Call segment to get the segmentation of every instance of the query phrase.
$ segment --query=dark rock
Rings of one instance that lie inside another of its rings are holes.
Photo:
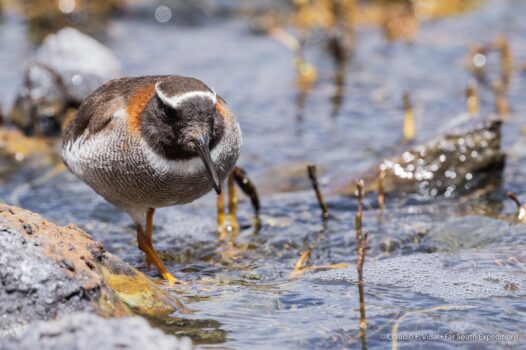
[[[167,349],[174,350],[193,349],[192,343],[189,338],[178,339],[151,327],[145,320],[138,317],[130,317],[118,319],[105,319],[98,316],[84,313],[68,315],[58,320],[50,322],[34,322],[25,332],[10,341],[3,344],[6,349],[43,349],[75,349],[79,350],[98,349],[123,349],[158,350]]]
[[[504,167],[505,156],[500,147],[501,136],[500,132],[501,121],[496,120],[486,122],[466,131],[451,132],[436,138],[424,145],[416,147],[405,152],[400,156],[384,160],[380,166],[380,170],[385,172],[383,186],[386,193],[417,193],[431,197],[441,194],[450,195],[454,192],[465,192],[480,186],[488,173],[492,174],[491,178],[499,178],[498,174]]]
[[[133,312],[153,318],[164,316],[178,310],[184,311],[184,307],[173,297],[157,286],[143,274],[114,256],[106,252],[101,244],[95,241],[86,233],[73,226],[60,227],[31,212],[0,203],[0,316],[0,338],[17,334],[31,322],[35,320],[48,320],[78,311],[90,312],[106,317],[132,316]],[[31,234],[26,228],[32,227]]]
[[[120,64],[111,51],[94,39],[72,28],[64,28],[55,34],[48,36],[37,52],[35,57],[25,70],[24,75],[24,82],[17,96],[11,115],[11,121],[28,134],[56,134],[60,132],[62,123],[69,114],[68,109],[78,107],[84,98],[106,81],[120,76],[121,72]]]
[[[384,194],[398,196],[396,195],[416,194],[429,198],[441,195],[448,197],[458,194],[466,194],[491,183],[498,185],[501,180],[505,161],[505,155],[501,148],[501,120],[489,120],[478,124],[471,122],[458,127],[452,131],[439,136],[425,144],[416,146],[405,151],[400,155],[387,158],[379,165],[365,174],[366,191],[377,192],[380,173],[384,173],[382,183]],[[344,186],[337,186],[333,192],[351,195],[354,194],[354,186],[349,186],[347,182]]]
[[[94,295],[100,292],[100,284],[96,284],[89,288],[83,286],[76,280],[43,254],[41,250],[35,244],[22,244],[20,232],[15,229],[8,228],[2,231],[0,242],[0,278],[1,282],[0,295],[0,313],[5,316],[0,319],[0,331],[8,334],[35,319],[49,319],[61,314],[69,313],[75,311],[86,310],[95,311],[90,302],[91,297],[84,300],[84,296]],[[5,229],[8,224],[3,218],[0,222],[1,227]]]

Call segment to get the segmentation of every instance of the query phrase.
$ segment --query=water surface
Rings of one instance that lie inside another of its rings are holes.
[[[376,27],[358,27],[355,50],[347,68],[344,98],[337,114],[333,115],[334,65],[323,44],[313,37],[306,47],[306,58],[318,68],[319,80],[309,93],[304,106],[298,106],[294,54],[274,39],[251,33],[248,18],[231,18],[200,26],[163,25],[143,18],[124,17],[110,21],[103,41],[122,61],[126,75],[181,74],[203,79],[227,100],[240,122],[245,137],[240,164],[266,190],[262,200],[263,227],[258,232],[250,226],[252,213],[248,200],[240,202],[240,220],[244,227],[238,236],[220,242],[215,233],[215,198],[212,194],[188,206],[158,210],[155,223],[155,244],[172,273],[190,284],[172,290],[195,312],[191,315],[174,314],[172,319],[153,322],[167,332],[190,336],[204,347],[251,348],[355,348],[360,345],[358,292],[355,274],[355,199],[337,196],[327,198],[334,218],[324,225],[313,193],[307,190],[294,193],[271,193],[299,180],[300,188],[309,182],[302,174],[305,161],[320,165],[322,185],[349,180],[401,148],[402,91],[410,90],[418,125],[417,144],[442,133],[448,123],[457,121],[465,110],[464,87],[474,79],[467,67],[469,46],[491,42],[496,35],[505,35],[510,42],[516,67],[508,93],[512,113],[503,125],[503,146],[508,154],[503,185],[489,196],[468,200],[438,198],[422,202],[419,198],[391,199],[382,213],[376,209],[375,198],[367,198],[363,229],[371,234],[365,272],[365,296],[368,320],[367,347],[381,349],[390,345],[389,334],[398,317],[417,310],[432,310],[410,314],[400,323],[400,334],[415,335],[477,334],[518,336],[520,341],[462,341],[447,339],[417,343],[428,348],[493,348],[525,342],[525,226],[513,223],[514,205],[503,196],[508,189],[516,192],[521,200],[526,200],[524,138],[520,130],[526,122],[525,77],[519,67],[525,61],[526,3],[510,1],[487,1],[478,9],[451,17],[424,22],[414,42],[387,42]],[[136,247],[131,219],[107,203],[69,173],[62,173],[44,181],[36,180],[51,168],[24,163],[15,167],[5,166],[0,196],[3,200],[35,211],[60,224],[75,223],[103,242],[106,248],[144,271],[142,254]],[[0,60],[4,68],[0,73],[0,101],[8,108],[20,83],[22,63],[35,48],[26,39],[24,21],[8,13],[0,25]],[[313,247],[311,265],[347,263],[350,268],[291,276],[294,264],[301,253]],[[481,118],[487,118],[494,110],[491,86],[480,84]],[[490,78],[498,74],[498,57],[490,56],[488,63]]]

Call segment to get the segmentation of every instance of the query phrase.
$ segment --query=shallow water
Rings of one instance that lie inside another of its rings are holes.
[[[298,181],[308,185],[306,175],[292,181],[284,175],[270,177],[266,174],[293,174],[290,165],[309,161],[321,165],[323,185],[347,180],[400,149],[402,118],[401,94],[405,90],[411,91],[417,119],[417,144],[440,134],[447,124],[458,120],[465,109],[464,88],[474,77],[465,67],[470,45],[489,42],[499,33],[508,37],[517,67],[526,61],[524,15],[526,3],[509,1],[487,1],[478,9],[455,16],[423,23],[414,43],[387,43],[377,28],[365,27],[358,29],[356,50],[348,66],[344,100],[337,116],[331,116],[334,66],[322,43],[313,38],[305,54],[318,68],[319,82],[308,95],[304,108],[298,106],[293,53],[271,38],[251,34],[248,19],[234,18],[199,27],[155,24],[153,20],[125,18],[110,21],[104,41],[123,63],[125,75],[168,74],[178,73],[203,79],[226,99],[238,117],[244,133],[243,152],[239,164],[269,192],[288,187],[283,182]],[[215,233],[215,197],[210,195],[188,206],[158,210],[155,223],[155,244],[172,273],[191,284],[173,290],[188,307],[197,311],[191,315],[174,314],[171,319],[151,321],[169,333],[191,335],[199,344],[232,348],[355,348],[360,345],[358,292],[355,275],[355,199],[336,196],[326,198],[334,217],[324,226],[313,192],[269,194],[262,197],[262,229],[244,228],[238,236],[220,242]],[[435,342],[399,342],[400,346],[490,348],[526,343],[524,298],[526,294],[525,263],[526,226],[513,223],[514,205],[503,194],[510,189],[526,201],[524,138],[520,130],[526,122],[525,74],[515,70],[508,93],[512,114],[503,125],[503,146],[509,155],[502,187],[477,200],[439,199],[423,201],[416,197],[388,200],[385,211],[377,211],[375,198],[366,198],[363,229],[371,234],[365,270],[365,297],[368,317],[367,346],[372,349],[389,347],[391,330],[396,320],[411,311],[437,309],[409,314],[400,324],[400,335],[497,334],[518,335],[519,341],[502,342],[479,339],[470,342],[443,338]],[[67,172],[44,181],[36,180],[50,169],[24,164],[3,169],[1,199],[37,212],[61,224],[73,222],[94,235],[110,251],[144,270],[142,254],[136,247],[130,218],[105,202]],[[9,14],[0,25],[0,38],[2,67],[14,67],[0,71],[0,100],[9,107],[20,79],[21,62],[33,48],[24,38],[25,27],[21,19]],[[350,268],[295,276],[290,275],[301,252],[314,247],[310,264],[349,263]],[[479,85],[482,116],[493,113],[493,98],[490,86]],[[245,199],[240,204],[240,221],[245,227],[251,223],[251,207]],[[491,55],[488,64],[491,75],[498,71],[498,59]]]

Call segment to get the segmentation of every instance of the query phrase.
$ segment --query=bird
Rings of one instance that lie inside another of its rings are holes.
[[[82,102],[76,115],[64,129],[61,151],[63,162],[70,171],[107,201],[125,211],[132,219],[136,227],[138,247],[144,252],[147,266],[154,264],[163,278],[173,283],[180,282],[168,270],[153,247],[152,240],[154,212],[158,208],[189,203],[214,189],[217,194],[221,194],[221,185],[234,167],[239,157],[242,143],[242,135],[238,121],[222,97],[200,80],[194,78],[174,75],[121,78],[108,81],[93,92]]]

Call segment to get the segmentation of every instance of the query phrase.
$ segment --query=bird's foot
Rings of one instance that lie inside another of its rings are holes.
[[[230,237],[236,238],[240,231],[240,227],[237,221],[234,216],[234,220],[229,220],[225,221],[222,225],[218,225],[217,228],[217,233],[219,240],[223,241],[228,239]]]
[[[163,272],[161,274],[164,279],[168,281],[170,287],[174,286],[176,284],[184,284],[184,283],[176,278],[170,273],[167,271]]]
[[[228,228],[230,232],[234,234],[238,234],[240,230],[240,226],[237,220],[236,214],[234,213],[229,215],[229,223]]]

